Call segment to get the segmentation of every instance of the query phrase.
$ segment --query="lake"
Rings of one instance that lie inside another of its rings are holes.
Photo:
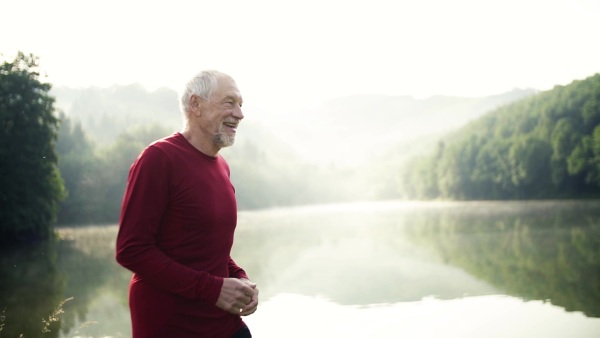
[[[600,337],[600,201],[533,201],[529,202],[377,202],[289,208],[240,212],[233,257],[260,287],[260,304],[257,313],[244,318],[256,338],[294,337]],[[0,295],[0,310],[4,307],[5,337],[26,331],[25,338],[37,336],[29,328],[41,326],[40,318],[46,318],[61,301],[67,300],[48,325],[49,331],[44,337],[130,337],[127,290],[130,273],[114,262],[114,248],[117,226],[59,228],[61,241],[55,244],[56,250],[43,248],[2,257],[2,269],[15,269],[15,273],[0,280],[5,289]]]

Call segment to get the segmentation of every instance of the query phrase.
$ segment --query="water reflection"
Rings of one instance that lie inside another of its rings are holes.
[[[66,283],[65,296],[74,298],[65,307],[65,312],[62,316],[63,328],[61,337],[69,337],[82,335],[88,337],[130,337],[127,297],[128,280],[132,276],[128,271],[118,266],[114,259],[114,244],[116,236],[116,226],[89,226],[82,228],[64,228],[60,231],[62,239],[59,264],[60,268],[69,277]]]
[[[55,312],[55,308],[61,303],[65,284],[64,276],[57,267],[57,243],[54,239],[46,242],[34,243],[23,247],[7,249],[3,248],[0,253],[0,311],[2,316],[0,324],[0,336],[5,337],[52,337],[58,337],[58,332],[60,328],[60,322],[48,320],[50,316]],[[47,325],[41,320],[46,320]]]
[[[444,298],[454,298],[469,294],[474,295],[489,294],[496,291],[493,287],[476,279],[459,269],[444,264],[438,260],[429,252],[392,233],[386,235],[380,230],[370,231],[366,227],[360,230],[355,225],[333,226],[326,228],[316,222],[313,229],[299,228],[292,226],[276,229],[270,228],[267,233],[283,237],[280,241],[256,233],[256,241],[239,241],[239,251],[247,253],[252,251],[254,258],[244,257],[239,260],[258,263],[259,267],[251,266],[247,267],[260,284],[266,284],[266,298],[280,293],[293,293],[323,297],[340,304],[352,305],[359,304],[364,305],[419,300],[425,296],[434,295]],[[357,221],[364,225],[358,216],[352,222]],[[244,249],[248,246],[263,249]],[[301,246],[295,246],[296,241],[304,244]],[[240,237],[248,234],[242,233]]]
[[[600,332],[600,322],[586,317],[579,313],[566,313],[559,308],[540,301],[525,301],[512,297],[493,295],[444,300],[429,297],[416,302],[406,302],[359,307],[353,306],[343,306],[324,299],[290,294],[279,294],[261,306],[260,311],[246,320],[256,337],[268,338],[285,337],[295,338],[310,337],[349,337],[362,338],[366,337],[455,338],[533,338],[537,337],[550,338],[576,337],[581,338],[596,338]]]
[[[435,217],[415,217],[415,226],[407,227],[407,232],[414,241],[435,249],[445,262],[463,269],[473,276],[489,282],[507,294],[529,300],[546,300],[569,311],[581,311],[591,317],[600,317],[600,207],[597,203],[566,202],[561,204],[535,203],[525,203],[503,204],[500,210],[481,205],[473,210],[456,208]]]
[[[591,202],[449,203],[386,203],[303,208],[243,214],[235,247],[239,262],[249,270],[264,290],[263,299],[282,293],[292,293],[322,297],[340,304],[361,305],[415,301],[431,296],[441,299],[497,294],[506,294],[529,300],[549,301],[570,311],[581,311],[592,318],[600,316],[600,203]]]
[[[261,288],[261,305],[258,312],[247,319],[257,337],[267,338],[284,336],[411,337],[597,337],[600,330],[600,201],[580,202],[372,203],[241,212],[233,255]],[[47,337],[130,337],[127,289],[130,273],[114,262],[114,244],[117,226],[60,229],[62,240],[59,246],[26,250],[1,256],[0,300],[6,308],[6,325],[2,337],[17,337],[19,333],[36,338],[40,333],[20,329],[39,328],[42,317],[47,316],[61,300],[73,297],[66,305],[59,324]],[[82,328],[89,320],[95,323]]]

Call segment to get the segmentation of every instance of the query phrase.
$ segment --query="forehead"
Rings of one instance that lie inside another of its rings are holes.
[[[242,99],[241,94],[235,82],[232,78],[226,76],[219,78],[216,87],[211,97],[216,100],[220,100],[227,97],[232,97],[236,99],[241,100]]]

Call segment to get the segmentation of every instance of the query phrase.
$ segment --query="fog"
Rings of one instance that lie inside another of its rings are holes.
[[[518,1],[484,2],[469,0],[386,1],[305,1],[301,3],[284,3],[270,0],[218,2],[200,1],[191,3],[178,0],[149,4],[138,1],[121,2],[113,0],[89,6],[66,0],[48,1],[34,0],[26,3],[12,2],[4,7],[6,15],[0,22],[0,31],[4,32],[2,53],[8,58],[19,50],[40,56],[41,72],[59,93],[59,88],[86,90],[88,101],[74,93],[58,96],[58,103],[67,114],[96,115],[105,113],[125,124],[137,123],[126,114],[165,112],[159,122],[171,128],[179,128],[177,105],[169,91],[178,91],[191,75],[202,69],[217,69],[234,76],[244,96],[246,119],[240,131],[240,145],[247,138],[261,138],[253,128],[257,126],[269,132],[281,146],[312,162],[338,166],[358,165],[376,154],[384,156],[390,147],[408,149],[407,142],[435,142],[436,135],[456,128],[487,111],[521,96],[521,90],[545,90],[590,76],[599,70],[600,46],[594,42],[600,29],[600,6],[593,0]],[[148,104],[134,103],[135,95],[116,106],[112,97],[90,92],[91,88],[108,89],[136,84],[147,91],[155,93]],[[117,134],[114,130],[103,130],[100,142],[106,143]],[[138,111],[125,111],[127,104]]]
[[[334,98],[310,105],[297,104],[275,107],[254,102],[252,97],[245,98],[244,112],[245,117],[238,132],[236,144],[232,149],[225,149],[224,154],[236,153],[236,148],[243,148],[246,143],[255,144],[267,154],[287,154],[283,159],[291,158],[329,168],[355,167],[391,152],[409,155],[435,144],[440,137],[500,106],[536,93],[534,89],[517,89],[503,94],[477,98],[441,96],[419,99],[410,96],[358,95]],[[136,127],[156,123],[164,127],[166,131],[172,132],[180,129],[181,121],[176,91],[165,88],[150,92],[137,83],[126,86],[114,86],[106,88],[90,88],[76,89],[65,87],[56,87],[51,93],[57,97],[57,108],[76,121],[80,122],[89,136],[101,145],[108,145],[121,133]]]
[[[243,109],[245,117],[238,131],[235,145],[220,151],[231,166],[231,175],[241,209],[365,200],[396,198],[402,196],[398,185],[405,162],[417,155],[427,154],[436,146],[441,137],[501,106],[536,93],[533,89],[517,89],[503,94],[476,98],[441,96],[419,99],[410,96],[358,95],[335,98],[311,105],[292,105],[277,107],[262,105],[243,93],[245,102]],[[139,84],[104,88],[92,87],[81,89],[54,87],[51,94],[55,96],[57,110],[76,123],[80,123],[86,136],[95,144],[96,152],[102,158],[108,156],[113,171],[114,196],[121,196],[128,167],[142,148],[152,141],[181,129],[181,120],[176,91],[165,88],[150,92]]]
[[[1,52],[9,55],[19,50],[40,55],[43,72],[54,85],[76,88],[95,86],[102,87],[140,83],[149,90],[166,87],[176,90],[195,72],[202,69],[217,69],[235,76],[248,102],[255,101],[259,106],[279,109],[317,104],[325,100],[352,95],[407,95],[423,98],[438,95],[473,97],[496,95],[517,88],[534,88],[543,90],[597,73],[600,48],[596,42],[600,24],[600,7],[595,0],[530,0],[488,1],[460,0],[451,2],[440,0],[413,1],[407,0],[306,1],[294,3],[269,0],[245,1],[156,1],[151,4],[137,0],[124,2],[113,0],[87,5],[68,0],[45,1],[33,0],[26,2],[8,2],[3,8],[5,15],[0,22],[3,46]]]
[[[409,96],[367,95],[357,95],[333,98],[303,109],[301,105],[254,112],[255,106],[248,109],[247,120],[262,125],[279,140],[290,147],[304,160],[327,166],[343,167],[360,165],[379,156],[384,156],[390,152],[412,154],[411,149],[419,150],[436,143],[441,136],[474,120],[488,112],[510,102],[537,93],[532,89],[517,89],[503,94],[477,98],[438,96],[420,99]],[[245,133],[242,127],[240,133],[242,139],[254,137],[251,132]]]
[[[594,43],[600,30],[600,8],[594,0],[542,0],[484,2],[470,0],[384,1],[308,1],[293,3],[267,0],[218,2],[211,1],[123,2],[112,0],[88,6],[67,0],[47,1],[34,0],[26,3],[10,2],[4,9],[9,14],[0,21],[0,31],[5,32],[2,51],[7,57],[19,50],[40,56],[40,71],[53,86],[59,108],[82,123],[85,132],[104,148],[121,133],[148,124],[161,125],[168,133],[179,129],[181,122],[175,93],[197,70],[214,69],[233,75],[243,95],[245,119],[240,128],[236,145],[223,151],[240,183],[253,181],[265,191],[297,183],[293,188],[297,193],[311,184],[309,196],[317,195],[328,201],[350,196],[365,198],[390,182],[383,179],[414,154],[427,154],[440,137],[500,106],[536,92],[588,77],[599,71],[600,45]]]

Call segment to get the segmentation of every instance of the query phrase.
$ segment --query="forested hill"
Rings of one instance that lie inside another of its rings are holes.
[[[51,93],[56,99],[56,107],[63,112],[73,120],[81,123],[82,127],[95,142],[102,145],[108,145],[115,141],[122,133],[129,130],[154,124],[160,124],[170,131],[179,129],[181,125],[181,116],[179,112],[177,93],[169,88],[160,88],[151,92],[147,91],[142,85],[136,83],[122,86],[118,85],[106,88],[91,87],[87,88],[76,88],[60,87],[52,88]]]
[[[224,149],[221,153],[229,162],[240,209],[248,209],[387,198],[393,195],[387,191],[390,167],[394,170],[413,152],[434,142],[436,136],[462,125],[496,107],[535,94],[536,90],[517,90],[489,97],[469,98],[439,96],[426,99],[378,95],[345,97],[329,101],[311,110],[297,105],[272,110],[248,98],[244,106],[247,117],[243,121],[234,147]],[[105,88],[54,88],[50,93],[55,96],[61,122],[56,148],[59,167],[68,195],[61,203],[58,218],[59,224],[115,223],[118,218],[121,200],[129,167],[141,150],[152,141],[170,134],[182,127],[176,92],[165,88],[149,92],[138,84]],[[341,160],[355,160],[354,166],[335,166]],[[370,157],[378,152],[385,153],[382,160],[370,161]],[[397,147],[405,150],[390,156],[386,155]],[[408,147],[416,141],[419,145]]]
[[[469,124],[440,141],[434,153],[410,161],[403,173],[401,190],[406,198],[483,199],[583,198],[600,196],[600,73],[583,80],[575,81],[565,86],[559,86],[500,108]]]

